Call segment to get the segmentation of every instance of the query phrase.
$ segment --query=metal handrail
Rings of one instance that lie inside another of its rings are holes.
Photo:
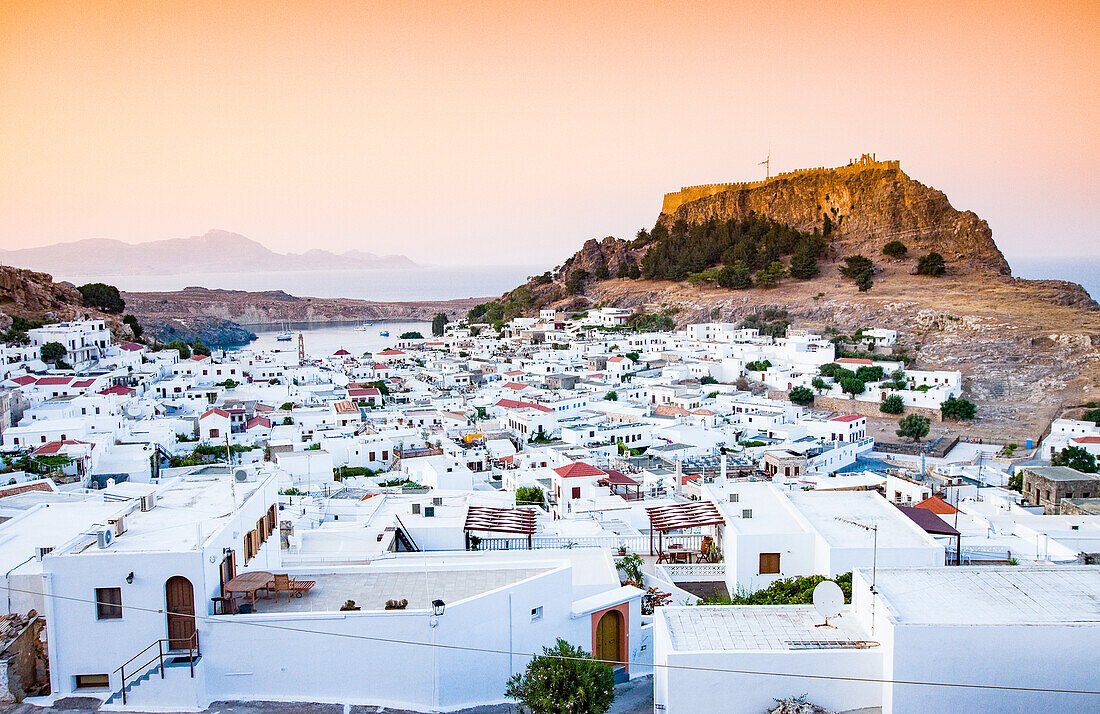
[[[164,645],[172,641],[168,638],[163,638],[155,641],[132,657],[114,671],[121,674],[121,689],[123,706],[127,703],[126,690],[127,679],[133,677],[139,673],[144,673],[150,665],[159,660],[160,674],[161,679],[165,679],[164,660]],[[194,661],[197,655],[201,655],[198,639],[198,631],[197,628],[187,640],[187,647],[190,669],[190,677],[194,679]],[[133,670],[128,676],[123,669],[139,657],[154,647],[158,647],[158,654],[154,657]]]

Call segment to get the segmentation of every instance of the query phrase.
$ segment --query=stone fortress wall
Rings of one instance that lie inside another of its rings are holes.
[[[850,161],[848,165],[834,168],[818,167],[799,169],[780,173],[767,179],[758,181],[720,184],[706,184],[687,187],[682,187],[679,192],[665,194],[661,213],[672,215],[682,204],[727,191],[751,189],[761,187],[775,181],[800,176],[825,173],[836,174],[855,173],[870,169],[900,170],[900,160],[877,161],[874,154],[863,154],[860,159]]]

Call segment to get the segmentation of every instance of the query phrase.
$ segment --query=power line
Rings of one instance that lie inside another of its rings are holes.
[[[416,641],[340,632],[319,632],[315,630],[275,624],[242,620],[227,621],[224,616],[198,615],[190,613],[123,605],[123,610],[127,609],[156,614],[182,616],[205,622],[215,622],[319,636],[327,636],[357,640],[487,654],[514,655],[523,657],[548,656],[556,659],[597,662],[608,665],[627,665],[675,670],[696,671],[761,676],[788,677],[807,679],[861,682],[885,684],[1050,693],[1092,695],[1100,695],[1100,690],[1086,690],[964,683],[933,682],[836,675],[749,670],[662,663],[648,663],[636,661],[573,657],[441,643]],[[78,603],[98,605],[98,600],[60,595],[0,585],[0,589]]]

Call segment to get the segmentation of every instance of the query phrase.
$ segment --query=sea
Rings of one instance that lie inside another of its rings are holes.
[[[1006,256],[1012,268],[1013,276],[1031,279],[1055,279],[1078,283],[1083,286],[1094,299],[1100,298],[1100,257],[1060,258],[1039,258],[1012,256]]]
[[[302,335],[306,354],[314,358],[327,357],[343,348],[358,358],[368,352],[376,352],[395,346],[403,332],[418,332],[426,338],[431,338],[431,322],[409,321],[390,321],[376,320],[357,324],[339,323],[289,323],[285,325],[244,325],[258,336],[249,345],[230,349],[248,349],[272,352],[287,352],[296,356],[298,348],[298,334]],[[279,341],[276,336],[285,331],[293,333],[293,339],[289,341]]]

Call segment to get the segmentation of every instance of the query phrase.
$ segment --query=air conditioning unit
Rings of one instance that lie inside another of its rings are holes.
[[[752,517],[752,509],[743,509],[742,512],[742,518],[747,519],[753,518]]]
[[[442,505],[443,501],[442,497],[433,497],[432,502],[434,507],[435,506],[440,506]]]
[[[250,472],[244,469],[238,469],[233,472],[233,477],[236,482],[241,483],[251,480],[251,476]]]
[[[141,502],[140,511],[151,511],[155,506],[157,497],[155,492],[141,497]]]
[[[45,555],[47,555],[53,551],[53,547],[40,546],[35,548],[35,556],[38,561],[41,561]]]
[[[101,527],[96,532],[98,547],[102,549],[108,548],[114,540],[114,536],[113,529],[109,527]]]
[[[421,511],[421,505],[418,503],[412,503],[411,506],[411,513],[415,515],[419,515]]]
[[[435,506],[425,506],[424,511],[424,518],[430,518],[435,516]]]
[[[108,525],[112,527],[113,535],[117,537],[123,534],[126,530],[125,524],[123,515],[116,518],[108,520]]]
[[[737,493],[730,493],[729,496],[729,502],[731,503],[735,503],[739,502],[739,494]]]

